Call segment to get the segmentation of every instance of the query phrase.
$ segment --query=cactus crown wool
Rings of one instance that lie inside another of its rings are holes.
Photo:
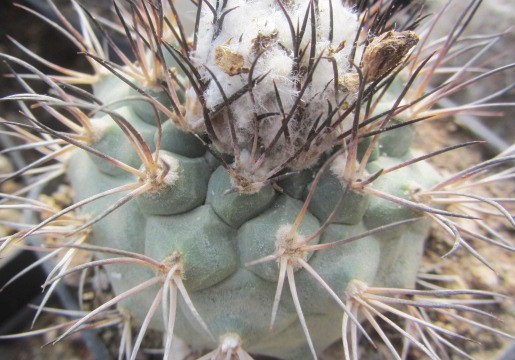
[[[453,251],[462,246],[490,266],[465,238],[475,236],[457,221],[483,222],[472,210],[448,207],[453,196],[468,198],[513,225],[513,220],[501,203],[459,189],[459,185],[480,183],[487,169],[514,159],[506,154],[446,179],[425,160],[470,142],[421,156],[412,149],[413,123],[439,116],[431,113],[433,104],[448,90],[470,81],[457,76],[433,92],[427,83],[452,48],[446,45],[434,56],[415,46],[425,38],[413,31],[418,20],[414,6],[405,9],[406,25],[393,27],[393,16],[403,8],[398,1],[372,2],[293,0],[249,0],[201,1],[194,8],[193,34],[186,34],[188,26],[173,1],[138,1],[114,5],[136,61],[131,61],[115,46],[101,22],[79,7],[84,34],[79,33],[66,24],[60,29],[71,37],[91,61],[94,75],[62,70],[62,76],[47,76],[28,64],[7,55],[0,56],[23,67],[50,86],[50,95],[36,95],[23,76],[17,77],[27,93],[8,97],[19,102],[30,126],[5,124],[43,154],[42,158],[11,175],[38,175],[38,167],[53,160],[56,170],[46,170],[39,184],[64,175],[74,191],[73,205],[52,211],[39,222],[3,240],[1,251],[37,234],[52,234],[64,256],[46,282],[52,289],[67,273],[104,266],[115,296],[71,325],[57,341],[104,315],[113,307],[140,330],[134,344],[125,332],[122,354],[134,360],[148,328],[164,332],[164,359],[172,358],[172,340],[177,336],[195,349],[212,349],[203,359],[249,359],[248,353],[291,359],[315,358],[338,338],[343,338],[344,357],[357,358],[357,334],[374,343],[362,322],[368,321],[395,358],[401,358],[375,318],[381,318],[429,358],[440,358],[447,350],[461,352],[438,333],[459,336],[430,322],[425,309],[472,310],[468,299],[458,297],[440,305],[432,297],[476,296],[472,306],[494,295],[488,291],[415,290],[431,219],[453,236]],[[33,117],[28,105],[37,104],[69,128],[68,132],[57,131]],[[97,26],[124,62],[120,65],[109,61],[90,26]],[[80,248],[92,253],[91,261],[73,268],[70,262]],[[416,335],[408,332],[384,314],[392,313],[418,329]],[[513,251],[511,243],[489,234],[482,239]],[[464,26],[479,2],[472,1],[459,26]],[[92,84],[91,95],[70,84]]]

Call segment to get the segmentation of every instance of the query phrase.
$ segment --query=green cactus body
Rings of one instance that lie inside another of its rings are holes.
[[[275,143],[257,171],[250,166],[252,137],[248,135],[249,110],[245,110],[246,99],[237,100],[227,115],[235,118],[234,129],[215,121],[211,126],[218,139],[218,155],[213,156],[198,136],[170,121],[165,122],[159,135],[155,111],[148,101],[131,101],[138,93],[116,77],[110,76],[95,85],[95,95],[107,103],[139,132],[152,152],[159,142],[159,158],[167,172],[162,185],[128,203],[93,226],[90,240],[93,244],[140,253],[159,261],[181,258],[184,284],[194,305],[213,337],[208,334],[191,309],[182,300],[177,318],[176,334],[189,344],[201,348],[216,348],[216,340],[235,333],[249,352],[289,359],[310,357],[309,345],[305,340],[295,304],[289,296],[282,296],[272,329],[270,322],[280,272],[279,259],[253,264],[279,250],[290,251],[292,243],[310,237],[309,245],[328,244],[406,219],[422,217],[420,213],[349,187],[349,179],[344,179],[345,158],[341,154],[316,180],[316,175],[333,150],[333,136],[322,134],[313,141],[311,149],[289,165],[292,171],[275,185],[267,181],[266,172],[272,170],[306,142],[308,125],[313,122],[318,101],[330,101],[321,96],[304,113],[304,129],[292,123],[289,128],[290,140],[273,139],[276,126],[264,119],[259,130],[264,143]],[[423,220],[371,235],[357,241],[321,251],[293,253],[290,259],[295,263],[296,256],[307,262],[341,300],[345,300],[349,283],[355,279],[371,286],[413,288],[428,226],[427,221]],[[256,63],[261,72],[270,67],[272,73],[257,86],[254,94],[263,107],[278,108],[271,98],[280,95],[284,98],[282,106],[295,106],[290,99],[291,84],[283,82],[292,72],[292,61],[283,48],[289,41],[281,14],[274,14],[275,29],[256,17],[257,33],[241,37],[239,45],[232,41],[230,32],[211,39],[209,15],[204,9],[195,58],[205,76],[218,76],[218,89],[212,80],[204,95],[207,108],[215,106],[224,90],[230,96],[240,85],[244,68],[257,51],[264,51],[264,64]],[[293,268],[298,296],[307,326],[311,330],[314,346],[319,352],[341,336],[340,317],[343,309],[301,265]],[[78,201],[137,180],[119,168],[94,155],[77,149],[71,158],[68,173]],[[366,170],[370,173],[396,165],[413,157],[410,152],[412,129],[404,127],[383,134],[369,159]],[[92,147],[137,168],[142,166],[141,158],[109,113],[92,121],[101,124]],[[439,177],[428,164],[420,163],[380,178],[373,187],[408,200],[418,188],[431,186]],[[157,275],[145,267],[116,265],[109,268],[110,279],[118,295]],[[142,323],[158,289],[154,287],[122,302],[136,321]],[[324,63],[313,78],[308,92],[315,95],[333,75],[332,65]],[[357,22],[354,14],[339,6],[334,10],[350,21],[345,33],[331,42],[344,42],[353,37]],[[92,218],[123,195],[114,195],[85,207],[85,212]],[[351,71],[345,57],[349,48],[334,56],[341,73]],[[166,105],[165,95],[139,84],[143,91]],[[258,13],[278,6],[249,3],[245,5]],[[189,129],[196,129],[198,122],[193,112],[186,113]],[[155,316],[150,326],[164,331],[162,316]],[[289,231],[302,211],[302,220],[291,240]],[[239,172],[243,182],[258,183],[249,190],[230,171]],[[388,109],[392,102],[387,95],[376,111]],[[361,141],[359,153],[363,156],[370,141],[366,138]],[[313,236],[329,220],[330,224],[319,235]],[[355,95],[353,90],[343,90],[351,100]],[[183,101],[190,95],[179,92],[178,97]],[[292,5],[290,12],[300,11],[300,7]],[[234,141],[238,142],[239,152],[234,152]],[[304,212],[303,205],[309,197],[309,205]],[[256,44],[262,49],[248,49]],[[168,65],[177,66],[175,59]],[[319,11],[328,11],[324,5]]]
[[[184,262],[184,282],[193,302],[216,339],[233,332],[240,336],[248,351],[288,359],[299,359],[309,354],[291,298],[283,297],[273,329],[269,329],[272,305],[280,269],[276,261],[249,266],[245,264],[275,252],[279,228],[292,224],[299,213],[308,194],[319,166],[315,165],[282,181],[283,188],[266,185],[254,194],[228,193],[232,186],[229,175],[223,167],[208,166],[204,150],[195,137],[166,122],[161,151],[167,163],[174,162],[177,167],[173,184],[154,193],[147,193],[106,217],[93,227],[90,240],[94,244],[141,253],[160,261],[173,254],[180,254]],[[356,279],[378,287],[413,287],[428,226],[427,221],[421,221],[327,250],[306,254],[306,260],[343,300],[349,281]],[[363,232],[409,218],[420,217],[419,213],[384,200],[357,193],[351,190],[346,195],[331,224],[321,236],[310,243],[328,243],[353,236]],[[341,336],[340,321],[341,308],[304,269],[297,269],[295,277],[301,304],[316,347],[320,351]],[[135,178],[97,164],[100,160],[82,150],[76,150],[69,161],[68,175],[75,190],[76,200],[81,200],[112,188],[133,182]],[[330,168],[323,175],[314,192],[313,198],[297,234],[303,237],[311,236],[327,219],[346,186]],[[381,178],[375,187],[409,199],[416,186],[427,187],[439,178],[429,165],[422,163]],[[371,172],[397,164],[412,157],[405,144],[411,142],[410,134],[392,132],[387,138],[389,151],[368,165],[367,169]],[[156,275],[144,267],[118,265],[108,268],[115,293],[119,294]],[[177,335],[190,344],[203,348],[213,347],[215,343],[202,329],[186,307],[182,305],[176,328]],[[151,289],[124,302],[134,318],[141,323],[157,291]],[[103,147],[106,141],[113,141],[112,147],[124,157],[126,163],[137,165],[140,160],[131,145],[116,142],[117,133],[107,132],[94,146]],[[153,143],[157,129],[128,109],[123,111],[127,120]],[[93,217],[122,195],[115,195],[86,206],[85,213]],[[156,316],[151,326],[162,331],[161,317]]]

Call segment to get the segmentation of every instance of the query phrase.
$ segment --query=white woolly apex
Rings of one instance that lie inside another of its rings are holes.
[[[342,85],[345,74],[353,73],[349,59],[359,26],[358,16],[339,1],[319,1],[317,7],[311,0],[293,0],[281,2],[276,0],[229,0],[224,10],[215,8],[223,2],[209,0],[211,8],[204,4],[202,8],[196,51],[190,56],[205,80],[210,82],[203,95],[207,107],[212,110],[224,106],[224,96],[229,98],[251,82],[260,79],[252,87],[252,92],[248,91],[231,103],[230,110],[218,114],[219,118],[214,120],[216,134],[229,132],[227,126],[220,126],[220,116],[226,123],[231,122],[235,127],[237,144],[228,144],[251,151],[257,137],[261,148],[270,147],[274,150],[267,153],[268,159],[259,166],[269,170],[284,162],[304,144],[317,118],[324,119],[330,108],[335,109],[345,96],[352,98],[354,94]],[[294,29],[305,27],[300,43],[297,47],[294,43],[289,21]],[[297,113],[294,121],[289,121],[286,130],[280,126],[293,108]],[[256,129],[256,116],[266,114],[259,122]],[[297,98],[306,83],[299,106]],[[320,146],[321,151],[314,155],[315,159],[326,148]],[[222,142],[233,140],[227,136]],[[316,31],[312,35],[312,25]],[[312,69],[312,77],[307,76]],[[348,126],[344,121],[340,126]],[[222,25],[218,20],[223,18]],[[216,9],[216,17],[212,10]]]
[[[267,77],[254,91],[258,105],[266,106],[270,96],[274,94],[273,81],[278,86],[280,94],[286,108],[288,103],[298,93],[293,85],[296,79],[293,73],[293,49],[292,36],[286,16],[276,0],[247,1],[243,0],[229,0],[225,10],[234,9],[224,16],[222,28],[217,30],[213,23],[213,13],[204,5],[198,36],[198,45],[194,57],[198,65],[208,67],[220,82],[225,93],[228,97],[247,83],[247,72],[260,52],[265,51],[260,57],[254,71],[254,78],[267,73]],[[316,50],[315,59],[322,55],[334,59],[340,76],[349,71],[350,66],[348,59],[359,24],[357,15],[337,1],[332,2],[333,21],[331,25],[330,16],[330,1],[319,1],[316,25]],[[324,89],[334,80],[333,60],[323,59],[314,73],[313,82],[306,99],[318,94],[323,98],[331,99],[330,91]],[[287,10],[295,28],[304,18],[311,0],[296,0],[287,5]],[[212,107],[222,102],[223,98],[216,84],[212,82],[205,93],[207,105]],[[299,49],[309,49],[311,38],[310,16]],[[308,66],[309,54],[303,57],[303,65]],[[205,78],[212,78],[208,72],[204,71]],[[211,0],[210,2],[214,8],[216,1]],[[215,31],[219,31],[218,35],[213,39]]]

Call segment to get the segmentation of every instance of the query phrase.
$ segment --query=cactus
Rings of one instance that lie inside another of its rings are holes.
[[[48,257],[64,254],[47,281],[48,295],[66,275],[99,267],[106,269],[115,296],[71,325],[56,342],[114,309],[130,326],[140,329],[133,347],[125,337],[125,357],[133,359],[148,328],[163,332],[164,359],[173,358],[172,341],[176,335],[194,348],[213,350],[204,359],[247,359],[250,353],[289,359],[315,358],[332,343],[342,337],[345,358],[357,358],[357,334],[374,343],[363,323],[368,321],[395,358],[400,355],[375,318],[381,319],[429,358],[440,358],[446,350],[464,353],[442,336],[460,336],[431,323],[425,312],[434,309],[451,316],[449,310],[482,312],[472,307],[500,295],[476,290],[416,290],[422,254],[432,221],[451,235],[451,253],[463,247],[489,267],[493,267],[468,241],[478,238],[513,252],[513,243],[494,234],[476,235],[464,223],[487,224],[477,214],[491,212],[511,225],[515,223],[501,201],[475,194],[473,190],[484,181],[501,181],[507,172],[496,174],[495,167],[513,161],[513,155],[505,154],[448,177],[439,173],[426,159],[476,142],[460,144],[426,154],[416,153],[412,141],[414,123],[483,108],[472,103],[448,112],[432,109],[437,100],[479,78],[463,77],[459,71],[433,90],[427,86],[439,67],[461,44],[458,37],[481,1],[472,1],[455,31],[433,55],[425,33],[414,30],[420,18],[409,18],[404,26],[392,26],[399,1],[351,6],[352,1],[205,1],[192,10],[195,20],[189,24],[173,2],[130,1],[127,8],[113,3],[120,20],[136,61],[129,60],[112,40],[106,27],[85,9],[76,6],[84,33],[77,32],[69,23],[53,24],[74,41],[92,64],[93,75],[55,67],[62,75],[45,75],[31,65],[4,53],[1,58],[20,66],[50,87],[49,95],[36,95],[25,76],[13,72],[26,91],[5,99],[19,102],[27,124],[5,122],[11,135],[21,137],[28,143],[20,149],[37,149],[43,156],[3,180],[23,174],[40,185],[63,176],[73,189],[73,203],[61,210],[20,196],[35,186],[31,185],[6,199],[28,205],[43,216],[40,221],[3,239],[2,251],[38,234],[53,238],[59,245]],[[58,131],[38,120],[28,104],[36,104],[67,127],[67,132]],[[94,31],[95,26],[121,58],[123,65],[110,62]],[[80,249],[91,252],[91,261],[74,267],[69,264]],[[410,332],[387,315],[394,314],[418,330]],[[73,84],[91,84],[91,95]],[[514,338],[500,330],[489,329],[502,336]]]

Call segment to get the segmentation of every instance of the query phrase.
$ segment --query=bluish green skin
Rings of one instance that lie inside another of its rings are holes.
[[[231,187],[229,177],[222,167],[218,167],[195,137],[178,129],[168,122],[164,125],[162,150],[178,159],[182,170],[176,186],[164,189],[161,193],[148,194],[126,204],[95,224],[89,240],[92,244],[141,253],[160,261],[177,252],[183,256],[185,274],[184,283],[195,306],[216,339],[228,332],[240,334],[246,351],[288,359],[310,358],[310,354],[287,284],[285,284],[274,329],[269,329],[272,306],[277,284],[278,265],[275,261],[253,266],[244,266],[248,262],[271,254],[275,251],[276,232],[282,225],[294,223],[317,169],[309,169],[279,183],[283,193],[268,185],[254,195],[224,194]],[[429,224],[423,220],[350,243],[307,255],[308,262],[345,302],[344,292],[350,280],[358,279],[374,287],[413,287]],[[313,242],[328,243],[349,237],[377,227],[421,215],[416,212],[382,199],[349,191],[332,224]],[[325,290],[304,269],[296,269],[295,278],[299,298],[317,353],[322,351],[341,336],[341,309]],[[78,200],[136,180],[133,176],[82,150],[76,150],[70,162],[68,173]],[[329,170],[322,178],[299,230],[299,234],[306,237],[315,232],[331,213],[344,187]],[[372,183],[376,189],[406,198],[416,186],[427,187],[436,182],[439,177],[427,163],[419,163],[381,177]],[[410,158],[411,131],[402,129],[385,134],[367,170],[372,173]],[[108,124],[106,132],[93,146],[136,167],[142,164],[133,148],[114,122],[106,115],[100,120]],[[218,346],[203,330],[181,299],[175,333],[191,345],[201,348],[212,348]],[[137,265],[113,265],[107,267],[115,293],[119,294],[154,276],[155,272],[148,267]],[[148,116],[148,112],[132,110],[127,103],[117,109],[142,135],[151,148],[155,147],[157,126],[140,115]],[[136,323],[142,321],[157,291],[157,285],[124,301],[123,305],[130,310]],[[113,195],[84,206],[85,214],[98,214],[123,195]],[[154,329],[162,329],[162,317],[157,313],[151,325]]]

